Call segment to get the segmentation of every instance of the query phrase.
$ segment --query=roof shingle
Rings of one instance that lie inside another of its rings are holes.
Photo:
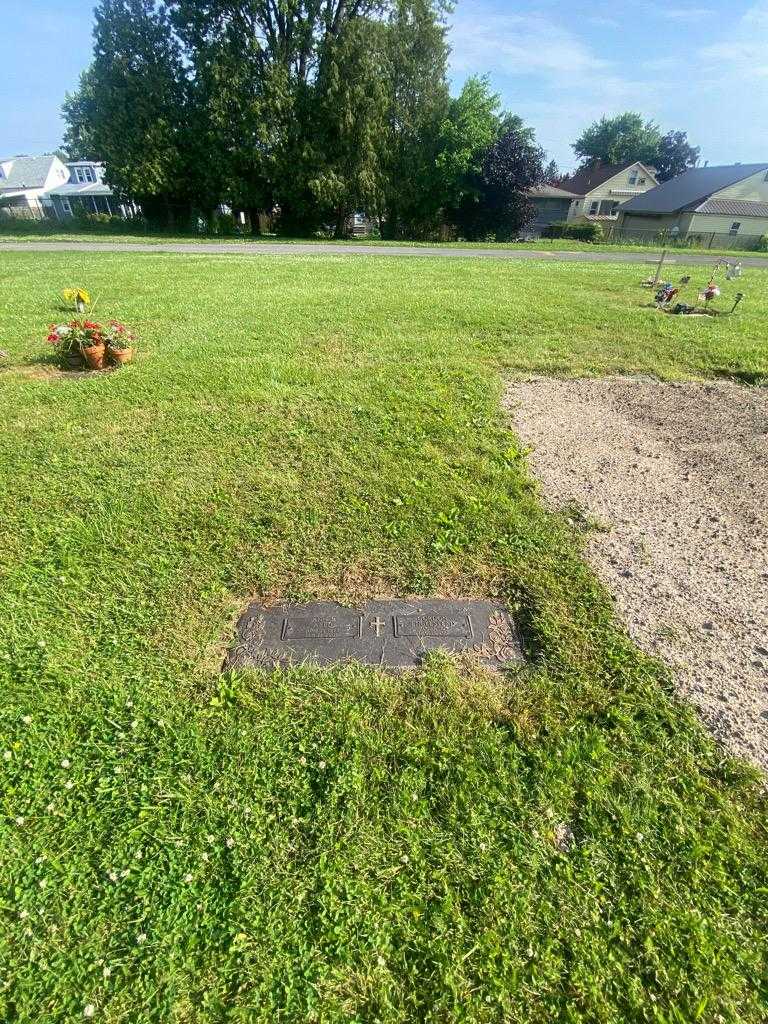
[[[56,158],[52,156],[44,156],[40,157],[16,157],[2,163],[11,162],[11,166],[7,177],[0,178],[0,191],[12,189],[43,188],[46,182],[52,163]]]
[[[622,210],[627,213],[644,213],[655,214],[674,213],[682,210],[695,208],[715,193],[763,170],[768,170],[768,163],[758,163],[694,168],[677,177],[663,183],[623,205]]]

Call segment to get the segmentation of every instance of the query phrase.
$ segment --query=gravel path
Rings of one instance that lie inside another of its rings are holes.
[[[88,252],[179,253],[195,255],[310,255],[466,258],[504,260],[524,260],[528,259],[561,262],[653,264],[658,263],[659,252],[630,252],[618,250],[610,252],[536,250],[522,246],[518,249],[451,248],[436,246],[386,246],[322,243],[216,243],[210,242],[164,243],[71,241],[0,242],[0,251]],[[716,256],[709,254],[682,251],[666,258],[665,267],[679,263],[712,266]],[[768,268],[768,257],[746,256],[730,257],[739,260],[744,267]]]
[[[673,665],[678,691],[694,703],[716,737],[729,748],[768,771],[768,390],[725,383],[662,383],[647,379],[621,377],[590,380],[533,379],[512,385],[506,399],[521,437],[533,445],[532,468],[542,483],[546,498],[557,507],[574,500],[589,516],[610,529],[592,534],[588,547],[589,558],[616,597],[617,611],[640,646]]]

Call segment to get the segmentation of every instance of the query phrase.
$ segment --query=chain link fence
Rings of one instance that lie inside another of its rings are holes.
[[[702,232],[691,233],[684,237],[677,237],[665,231],[622,228],[617,225],[604,225],[605,241],[609,243],[643,245],[656,248],[660,247],[687,249],[726,249],[740,251],[768,251],[768,235],[732,233]]]

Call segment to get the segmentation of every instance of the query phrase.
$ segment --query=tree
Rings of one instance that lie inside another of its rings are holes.
[[[535,214],[535,209],[529,197],[530,190],[543,182],[543,152],[534,141],[531,129],[525,127],[519,118],[507,116],[505,120],[505,131],[488,149],[484,157],[481,170],[475,179],[475,195],[465,194],[462,202],[454,214],[455,221],[466,238],[479,239],[491,236],[498,240],[507,240],[516,236],[522,228],[532,220]]]
[[[388,237],[429,237],[439,229],[443,199],[440,174],[436,165],[441,143],[441,126],[448,112],[447,60],[448,50],[444,17],[449,5],[443,0],[393,0],[387,19],[386,39],[388,111],[386,132],[382,140],[383,149],[384,187],[382,215],[383,233]]]
[[[602,118],[587,128],[573,145],[574,152],[582,161],[582,166],[598,161],[609,164],[623,164],[638,160],[657,169],[659,181],[665,181],[696,165],[700,151],[698,147],[690,146],[685,131],[671,131],[662,137],[659,127],[653,121],[644,121],[639,113],[626,112],[613,118]]]
[[[347,26],[339,36],[328,40],[316,85],[317,99],[314,106],[315,148],[318,159],[317,171],[309,181],[309,188],[315,199],[320,220],[333,222],[336,238],[344,235],[348,218],[355,210],[362,209],[375,216],[381,209],[384,186],[383,150],[382,142],[387,130],[388,98],[386,86],[385,48],[383,44],[384,25],[370,20],[359,19]]]
[[[99,159],[98,154],[99,149],[94,134],[94,118],[96,111],[96,99],[94,71],[92,67],[81,73],[78,88],[74,93],[66,93],[62,109],[62,113],[66,126],[63,138],[63,147],[71,160],[88,160]]]
[[[196,191],[196,181],[184,152],[189,139],[186,82],[181,51],[164,10],[150,0],[101,0],[95,12],[94,61],[82,78],[80,91],[65,100],[64,112],[68,123],[66,141],[73,151],[106,162],[107,179],[117,192],[136,198],[151,218],[163,210],[165,219],[171,219],[187,206]]]
[[[543,176],[543,182],[552,185],[556,185],[563,177],[555,160],[551,159],[544,169]]]
[[[459,96],[451,100],[447,116],[441,127],[441,143],[437,166],[441,178],[446,206],[450,209],[458,208],[467,196],[478,197],[478,181],[487,152],[503,131],[503,114],[499,95],[491,91],[488,77],[471,76],[465,83]]]
[[[640,113],[626,112],[611,118],[603,118],[589,126],[575,142],[572,148],[583,165],[598,162],[609,164],[621,164],[639,160],[647,164],[654,165],[661,140],[661,133],[657,125],[650,121],[644,121]]]
[[[688,142],[686,131],[671,131],[662,137],[653,164],[657,169],[659,181],[666,181],[681,174],[686,170],[695,166],[700,154],[700,148],[691,146]]]

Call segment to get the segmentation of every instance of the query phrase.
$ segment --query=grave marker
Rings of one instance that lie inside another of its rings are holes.
[[[237,639],[226,660],[227,668],[289,666],[306,662],[323,665],[354,661],[398,669],[418,666],[429,650],[442,649],[453,653],[470,652],[486,664],[497,668],[524,660],[518,628],[507,608],[495,602],[436,600],[412,601],[370,601],[352,609],[328,601],[302,605],[284,604],[268,607],[257,604],[250,605],[239,621]]]

